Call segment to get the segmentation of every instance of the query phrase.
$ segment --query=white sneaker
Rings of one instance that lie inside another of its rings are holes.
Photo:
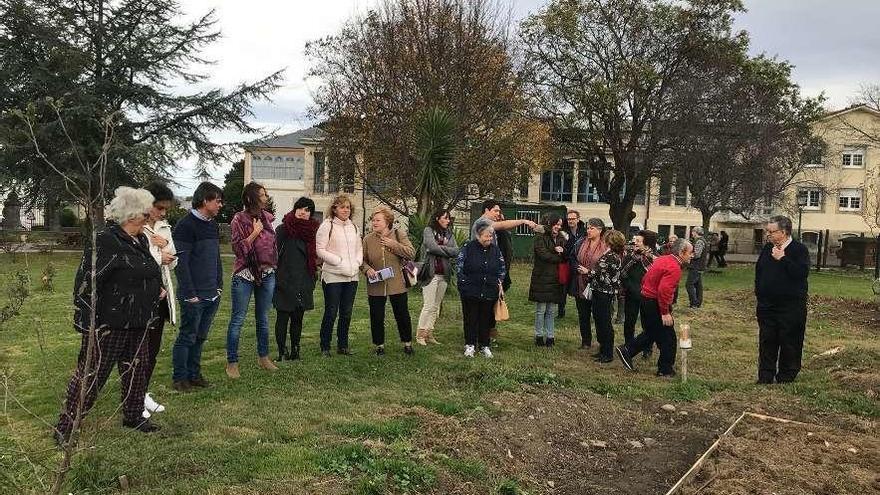
[[[150,393],[145,394],[144,403],[145,410],[153,413],[160,412],[165,412],[165,406],[158,403],[151,397]],[[146,419],[150,416],[145,416]]]
[[[149,419],[152,415],[148,410],[144,409],[144,410],[142,413],[142,417],[145,419]]]
[[[475,346],[471,345],[466,345],[464,351],[464,356],[469,358],[473,358],[475,354]]]
[[[493,355],[489,347],[482,347],[481,351],[486,358],[491,358],[494,356]]]

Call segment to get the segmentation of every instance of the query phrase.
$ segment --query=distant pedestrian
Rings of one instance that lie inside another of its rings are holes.
[[[563,220],[553,212],[544,217],[544,233],[535,234],[533,245],[533,263],[528,301],[535,303],[535,345],[551,347],[555,344],[555,318],[558,304],[565,299],[565,289],[559,279],[559,265],[565,261],[565,238],[561,231]]]
[[[704,231],[702,227],[694,227],[691,231],[694,255],[688,267],[686,286],[690,308],[701,308],[703,301],[703,282],[702,277],[708,253],[708,247],[704,235]]]
[[[656,344],[660,350],[659,354],[657,376],[671,378],[676,374],[674,369],[677,341],[672,313],[672,302],[674,293],[682,274],[682,268],[689,263],[694,255],[693,245],[685,240],[679,239],[670,247],[671,254],[664,255],[655,259],[643,278],[641,293],[642,298],[640,315],[643,331],[629,344],[616,347],[616,353],[628,370],[634,370],[632,357]]]
[[[757,301],[756,315],[759,327],[759,345],[758,384],[785,383],[794,381],[800,370],[806,325],[810,260],[808,249],[801,243],[791,238],[792,223],[789,218],[782,216],[773,216],[766,225],[765,230],[768,242],[764,245],[758,258],[755,271],[755,293]]]
[[[718,250],[718,263],[721,268],[727,268],[727,263],[725,257],[727,253],[729,245],[729,237],[726,231],[720,231]]]

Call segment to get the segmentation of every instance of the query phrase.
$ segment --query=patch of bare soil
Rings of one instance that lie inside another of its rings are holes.
[[[723,438],[718,448],[701,467],[699,471],[680,492],[685,495],[695,495],[699,493],[722,495],[771,494],[779,495],[842,494],[863,495],[880,492],[880,439],[875,435],[858,433],[825,426],[774,422],[745,417],[729,435]]]
[[[876,333],[880,333],[880,306],[874,301],[846,298],[810,295],[808,305],[809,317],[818,317],[847,322],[871,330]]]
[[[841,384],[841,386],[849,390],[863,393],[868,397],[872,399],[876,399],[880,393],[880,372],[875,369],[861,368],[852,370],[838,369],[831,371],[831,375],[834,380]]]
[[[423,433],[415,439],[420,450],[447,455],[456,459],[480,459],[493,476],[516,479],[533,494],[661,494],[666,492],[708,447],[727,425],[725,421],[690,406],[669,411],[656,407],[630,409],[593,393],[525,386],[523,392],[501,394],[492,401],[499,413],[466,420],[423,412]],[[442,475],[435,493],[462,494],[485,493],[485,487],[475,486],[456,477]]]

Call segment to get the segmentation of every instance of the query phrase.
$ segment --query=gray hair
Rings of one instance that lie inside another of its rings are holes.
[[[474,226],[474,230],[477,236],[481,235],[485,230],[490,229],[491,232],[495,232],[491,221],[485,218],[481,218],[475,222]]]
[[[592,226],[600,229],[604,229],[605,227],[604,221],[599,218],[589,218],[587,222],[587,226]]]
[[[701,236],[704,235],[704,230],[701,226],[697,226],[692,228],[692,232],[696,234]]]
[[[153,206],[154,198],[152,194],[145,189],[137,189],[123,186],[118,188],[114,191],[114,196],[106,210],[106,218],[115,221],[120,224],[142,216],[150,211]]]
[[[678,238],[680,239],[675,240],[670,248],[670,253],[679,256],[689,248],[693,251],[693,246],[691,242],[685,239]]]
[[[769,218],[766,224],[775,223],[779,229],[784,231],[788,235],[790,236],[792,231],[792,223],[791,219],[785,216],[777,215]]]

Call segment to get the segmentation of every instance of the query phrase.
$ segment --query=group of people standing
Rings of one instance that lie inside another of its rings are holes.
[[[577,211],[569,210],[565,219],[550,213],[540,226],[527,219],[505,220],[497,200],[484,201],[482,215],[472,226],[470,240],[459,248],[451,228],[453,219],[449,210],[434,211],[424,232],[418,254],[407,234],[394,226],[394,212],[380,205],[370,215],[371,232],[362,237],[352,220],[354,205],[345,193],[333,199],[322,223],[314,218],[315,202],[300,197],[275,229],[265,187],[253,182],[244,187],[242,211],[236,213],[230,225],[234,261],[231,288],[232,309],[226,335],[227,377],[240,378],[238,347],[252,296],[255,300],[257,367],[272,372],[279,368],[269,357],[269,310],[276,308],[275,334],[279,361],[299,359],[304,314],[314,308],[313,292],[320,279],[325,304],[320,327],[320,354],[329,358],[335,325],[337,354],[350,356],[349,331],[360,275],[366,278],[373,353],[385,355],[385,306],[390,302],[404,355],[413,355],[413,329],[408,304],[408,290],[420,287],[424,299],[414,337],[418,345],[438,344],[434,331],[446,290],[455,275],[461,302],[465,357],[493,356],[490,345],[496,330],[496,311],[509,287],[510,231],[523,225],[534,230],[534,261],[528,294],[535,307],[535,345],[551,347],[555,344],[555,316],[564,314],[567,296],[575,297],[582,349],[593,347],[591,322],[595,322],[596,362],[611,363],[615,352],[628,369],[633,370],[633,357],[659,347],[658,376],[673,377],[676,341],[672,308],[681,274],[705,246],[698,232],[694,243],[676,239],[656,253],[657,234],[648,230],[639,231],[628,247],[623,233],[607,228],[598,217],[582,222]],[[74,327],[83,336],[80,351],[55,432],[56,442],[66,443],[116,365],[121,377],[123,425],[147,433],[159,428],[149,417],[166,409],[147,393],[167,320],[179,328],[172,350],[172,388],[182,393],[210,386],[201,371],[201,354],[224,289],[219,230],[216,219],[224,202],[221,188],[205,181],[194,192],[191,209],[172,229],[164,219],[174,200],[172,192],[162,183],[151,183],[143,189],[119,187],[106,210],[107,226],[85,250],[74,285]],[[802,347],[805,304],[785,302],[790,292],[804,301],[807,280],[785,289],[761,279],[801,276],[803,251],[790,238],[790,221],[777,220],[769,234],[775,245],[760,256],[756,281],[761,329],[761,382],[792,380],[799,369],[799,346],[787,337],[799,334]],[[625,311],[623,344],[615,347],[611,305],[622,294]],[[635,336],[635,324],[640,316],[643,332]],[[693,284],[701,302],[702,284]],[[771,309],[783,305],[782,317]]]

